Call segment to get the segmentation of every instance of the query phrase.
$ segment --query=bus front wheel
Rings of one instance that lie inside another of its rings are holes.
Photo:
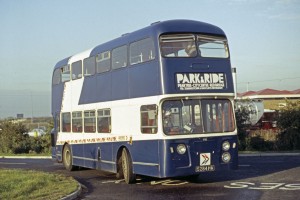
[[[63,163],[65,167],[68,171],[72,171],[76,168],[75,167],[73,164],[72,152],[70,146],[67,144],[66,144],[63,150]]]
[[[122,167],[124,178],[126,183],[129,184],[134,183],[136,179],[136,175],[133,173],[133,169],[132,162],[129,152],[124,148],[122,152]]]

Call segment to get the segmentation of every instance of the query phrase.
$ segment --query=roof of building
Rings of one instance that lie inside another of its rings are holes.
[[[273,98],[271,99],[278,98],[300,98],[300,89],[290,91],[288,90],[277,90],[268,88],[266,89],[265,89],[257,91],[248,91],[244,93],[240,93],[239,92],[238,97],[243,98],[258,99],[258,98],[262,99],[266,99]]]

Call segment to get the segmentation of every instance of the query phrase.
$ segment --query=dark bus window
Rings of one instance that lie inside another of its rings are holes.
[[[154,103],[153,105],[145,105],[141,106],[140,113],[141,111],[141,132],[144,133],[157,133],[157,107]]]
[[[116,69],[124,67],[128,66],[127,65],[127,46],[125,45],[120,47],[119,47],[112,50],[112,69]]]
[[[98,114],[97,118],[98,124],[98,132],[101,133],[110,133],[111,131],[111,114],[110,109],[100,109],[102,110],[98,110]]]
[[[226,38],[216,37],[212,36],[198,35],[197,37],[197,41],[200,54],[201,57],[221,58],[228,58],[229,56],[229,54],[227,42]]]
[[[72,64],[72,80],[76,80],[77,79],[82,78],[82,61],[78,61],[73,63]]]
[[[82,132],[83,127],[82,124],[82,112],[80,111],[78,112],[73,112],[72,115],[72,132]]]
[[[132,65],[149,61],[155,59],[154,43],[152,39],[151,38],[148,38],[141,40],[130,44],[130,64]]]
[[[70,81],[70,65],[65,65],[67,66],[64,66],[60,68],[61,70],[61,81],[64,82]]]
[[[110,52],[111,51],[108,51],[101,53],[97,55],[97,60],[96,58],[97,66],[97,73],[101,73],[109,71],[111,67]]]
[[[160,41],[161,53],[163,57],[193,57],[197,56],[197,52],[195,40],[195,36],[192,34],[174,34],[170,35],[163,35],[160,37]]]
[[[71,132],[71,115],[68,111],[68,113],[62,113],[62,131],[65,132]]]
[[[55,70],[53,74],[52,83],[53,85],[57,85],[57,84],[61,83],[61,70],[62,69],[59,68],[55,69]]]
[[[85,111],[84,114],[84,132],[89,133],[95,133],[96,131],[96,120],[95,111]]]
[[[232,105],[230,101],[226,99],[221,99],[217,100],[213,99],[193,100],[185,100],[168,100],[163,103],[163,128],[165,134],[192,134],[215,133],[222,133],[234,131],[235,127],[233,111]]]
[[[84,76],[90,76],[95,74],[95,67],[96,63],[95,65],[96,61],[94,56],[92,57],[91,57],[84,59],[83,65],[84,67]]]

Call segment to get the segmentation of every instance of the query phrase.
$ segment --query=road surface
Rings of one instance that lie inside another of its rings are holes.
[[[159,179],[148,177],[138,177],[137,184],[129,185],[122,180],[117,180],[113,174],[95,170],[84,169],[71,172],[66,171],[62,164],[56,163],[49,159],[26,159],[0,158],[0,168],[16,168],[31,169],[64,174],[72,176],[82,184],[84,189],[82,193],[78,199],[141,199],[145,200],[168,199],[203,199],[207,200],[212,199],[245,199],[249,200],[264,199],[299,199],[300,191],[300,155],[292,156],[279,155],[275,156],[245,156],[239,157],[239,169],[234,171],[213,173],[205,174],[197,179],[189,177],[185,177],[172,179]]]

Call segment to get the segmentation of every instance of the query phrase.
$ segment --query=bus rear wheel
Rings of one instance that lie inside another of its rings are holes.
[[[131,157],[128,151],[124,148],[122,152],[122,168],[125,181],[128,184],[134,183],[136,180],[136,176],[133,172],[133,169]]]
[[[70,147],[67,143],[64,147],[63,152],[63,163],[65,167],[68,171],[72,171],[75,170],[76,167],[73,164],[72,152]]]

